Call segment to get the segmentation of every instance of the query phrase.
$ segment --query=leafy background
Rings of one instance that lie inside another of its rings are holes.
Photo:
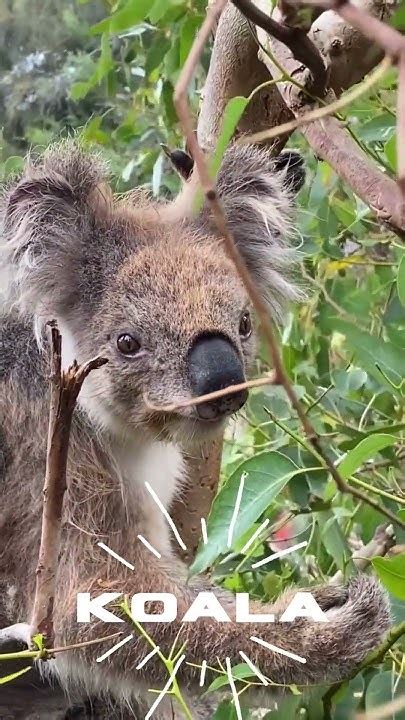
[[[301,252],[301,272],[308,299],[289,314],[280,338],[285,366],[314,426],[345,477],[405,519],[404,460],[405,254],[398,238],[376,224],[369,210],[324,162],[315,159],[298,132],[288,144],[299,147],[307,159],[308,179],[300,194],[297,234]],[[156,195],[170,196],[178,190],[178,180],[169,167],[159,144],[182,145],[172,99],[174,85],[204,14],[205,0],[129,0],[117,3],[62,0],[0,0],[0,181],[21,169],[24,152],[79,128],[87,142],[98,146],[109,159],[116,189],[122,191],[141,184]],[[210,543],[201,549],[191,570],[196,573],[210,566],[217,582],[235,591],[246,591],[263,600],[273,599],[289,583],[307,585],[326,580],[340,570],[347,577],[353,570],[350,558],[354,546],[368,542],[385,518],[367,506],[339,493],[312,453],[282,388],[271,387],[253,391],[241,419],[226,436],[220,490],[208,522]],[[396,70],[390,70],[376,89],[346,109],[345,120],[357,142],[389,174],[395,174]],[[359,708],[371,709],[405,692],[403,645],[391,650],[383,666],[365,671],[341,689],[332,716],[335,720],[351,718]],[[374,561],[374,568],[391,594],[395,621],[405,620],[405,534],[400,530],[397,534],[398,553],[392,558]],[[269,718],[323,718],[322,687],[305,697],[294,687],[281,698]],[[245,479],[243,507],[236,524],[232,549],[227,548],[227,528],[242,473]],[[270,552],[307,540],[305,549],[257,569],[251,566]],[[208,48],[189,95],[196,112],[209,58]],[[219,720],[236,718],[232,702],[224,701],[213,716]],[[268,520],[265,534],[243,554],[244,544],[264,520]],[[244,664],[235,669],[241,688],[254,681]],[[265,347],[257,360],[258,374],[270,366]],[[397,23],[405,22],[404,4],[397,15]],[[243,706],[244,718],[254,717],[251,710]],[[403,720],[405,710],[391,716]],[[217,685],[227,680],[219,674]]]

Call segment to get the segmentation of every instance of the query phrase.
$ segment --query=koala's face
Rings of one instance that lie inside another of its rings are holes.
[[[216,238],[196,238],[183,229],[176,235],[162,229],[163,238],[150,242],[124,261],[107,287],[101,304],[82,336],[82,328],[78,329],[81,347],[86,346],[86,355],[102,354],[109,362],[92,376],[93,403],[99,406],[98,416],[111,416],[111,420],[127,427],[144,426],[157,437],[186,440],[218,431],[225,419],[243,405],[247,397],[246,390],[194,406],[181,407],[182,402],[244,381],[255,352],[255,341],[249,300],[232,264],[226,257]],[[181,405],[170,411],[162,410],[169,405]]]
[[[66,361],[84,361],[97,354],[108,358],[108,363],[88,377],[79,398],[96,421],[114,431],[131,432],[133,427],[146,427],[155,437],[184,439],[218,430],[225,418],[241,407],[248,396],[245,390],[195,406],[192,399],[243,382],[254,356],[254,335],[249,300],[234,268],[224,253],[221,239],[206,205],[195,217],[193,211],[193,178],[173,204],[158,203],[135,196],[116,201],[107,185],[105,169],[98,157],[89,153],[72,140],[49,149],[37,162],[27,164],[23,176],[3,196],[0,261],[11,281],[9,295],[22,312],[40,321],[57,319],[61,329]],[[285,301],[298,296],[288,274],[295,257],[287,245],[293,196],[305,177],[299,156],[291,151],[274,158],[265,149],[235,145],[226,151],[217,180],[217,188],[235,244],[272,316],[278,317]]]

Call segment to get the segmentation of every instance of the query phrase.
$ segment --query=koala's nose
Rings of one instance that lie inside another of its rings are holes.
[[[242,362],[235,348],[229,340],[221,336],[207,336],[203,335],[196,339],[189,353],[188,362],[189,375],[192,393],[197,397],[234,385],[242,383],[245,379]],[[197,405],[196,409],[200,418],[206,420],[216,420],[223,416],[232,414],[243,406],[247,399],[248,394],[246,388],[244,390]]]

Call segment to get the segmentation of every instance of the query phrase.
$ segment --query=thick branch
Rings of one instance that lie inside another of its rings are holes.
[[[401,189],[397,183],[382,172],[360,149],[341,123],[333,117],[325,117],[306,126],[302,131],[317,156],[328,162],[335,171],[376,214],[378,220],[385,223],[402,238],[405,234],[405,211]],[[259,28],[258,33],[261,43],[271,51],[269,56],[263,52],[259,55],[272,74],[277,77],[281,72],[273,60],[274,56],[291,77],[307,85],[308,70],[298,64],[286,46],[264,33]],[[287,105],[297,117],[297,121],[308,112],[308,104],[304,93],[292,83],[282,83],[278,86]],[[258,5],[267,4],[265,0],[255,0]],[[342,44],[349,41],[342,34]],[[317,21],[321,21],[323,14]]]
[[[46,471],[43,493],[43,510],[39,558],[36,573],[36,586],[31,621],[31,634],[43,634],[49,647],[53,642],[53,612],[56,576],[60,542],[63,499],[66,488],[66,471],[71,424],[76,401],[83,383],[85,379],[91,371],[105,364],[106,360],[97,357],[79,367],[75,362],[65,373],[61,369],[61,336],[56,326],[51,326],[51,358],[50,403]]]
[[[360,149],[348,134],[342,123],[332,117],[327,117],[302,129],[303,133],[317,156],[327,161],[336,172],[375,213],[378,220],[386,224],[401,237],[405,237],[405,215],[400,188],[394,181],[378,169]]]
[[[305,31],[297,27],[291,27],[275,20],[256,6],[249,0],[232,0],[233,4],[238,8],[245,17],[275,39],[287,46],[291,52],[294,59],[308,68],[311,74],[311,81],[308,88],[314,95],[323,96],[325,90],[327,77],[326,70],[323,60],[318,50],[312,41],[308,37]]]
[[[202,96],[202,103],[199,114],[197,131],[200,145],[204,151],[212,150],[220,133],[225,107],[230,98],[241,95],[249,96],[254,89],[271,79],[267,69],[260,61],[257,54],[257,42],[245,18],[232,4],[228,3],[219,20],[208,73]],[[240,134],[256,132],[287,121],[293,117],[287,108],[275,85],[265,87],[255,94],[244,113],[239,123],[238,130]],[[276,144],[275,152],[280,150],[286,139]]]

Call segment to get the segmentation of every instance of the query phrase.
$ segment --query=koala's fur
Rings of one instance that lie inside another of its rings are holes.
[[[186,570],[172,551],[168,526],[143,485],[148,480],[167,508],[185,480],[182,446],[221,431],[220,420],[207,430],[190,406],[171,415],[151,410],[146,400],[157,406],[191,398],[186,358],[195,336],[214,332],[231,340],[248,372],[255,355],[254,336],[242,342],[238,332],[239,318],[250,302],[232,264],[228,261],[206,207],[194,218],[188,184],[174,203],[157,203],[136,192],[122,199],[113,199],[102,162],[73,141],[51,148],[42,158],[28,162],[23,177],[6,190],[3,199],[1,239],[1,270],[8,286],[0,337],[0,498],[0,584],[4,625],[28,620],[38,554],[48,415],[46,321],[56,318],[63,335],[63,365],[102,354],[109,362],[86,380],[75,415],[70,448],[62,546],[59,564],[55,608],[56,645],[75,643],[121,630],[123,625],[76,623],[76,593],[81,592],[172,592],[177,596],[180,618],[199,589],[212,587],[207,579],[186,583]],[[186,645],[187,662],[216,664],[218,658],[238,663],[240,649],[275,683],[315,683],[343,678],[377,644],[390,624],[385,596],[373,578],[359,576],[344,587],[321,587],[313,592],[330,619],[327,624],[298,620],[291,624],[220,624],[208,619],[182,625],[180,638]],[[273,314],[279,315],[285,300],[297,298],[296,288],[288,277],[293,256],[288,247],[293,191],[301,165],[295,169],[273,160],[265,150],[233,147],[226,153],[217,184],[236,242]],[[93,695],[106,691],[120,702],[152,704],[147,688],[162,686],[168,677],[156,656],[139,672],[135,667],[150,649],[136,633],[134,639],[99,665],[94,659],[107,649],[101,644],[57,655],[51,666],[65,688],[78,687]],[[180,629],[180,621],[153,625],[145,627],[166,655]],[[116,349],[117,333],[134,330],[141,338],[141,350],[133,359],[120,356]],[[305,665],[260,647],[249,640],[252,634],[307,658]],[[183,663],[180,674],[190,696],[197,697],[199,671]],[[133,573],[96,546],[100,540],[136,565]],[[159,561],[136,538],[141,533],[163,555]],[[216,592],[233,617],[232,595],[217,588]],[[286,594],[272,607],[260,611],[278,613],[288,602]],[[171,707],[162,703],[155,717],[172,718]],[[197,699],[193,717],[206,718],[208,712]]]

